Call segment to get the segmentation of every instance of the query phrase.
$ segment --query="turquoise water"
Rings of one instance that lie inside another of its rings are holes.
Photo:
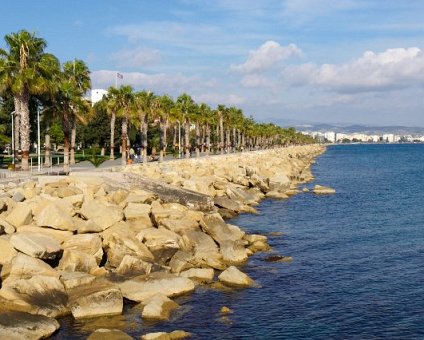
[[[336,189],[337,195],[317,196],[311,193],[302,193],[286,201],[265,200],[259,207],[260,215],[243,215],[231,221],[250,232],[263,233],[280,232],[284,234],[268,237],[274,252],[254,255],[243,270],[258,282],[261,287],[241,290],[222,291],[209,288],[201,288],[191,295],[177,300],[182,306],[170,322],[151,324],[142,323],[139,310],[128,306],[125,316],[121,317],[121,328],[136,338],[147,332],[181,329],[194,333],[194,339],[424,339],[424,145],[344,145],[329,147],[326,153],[320,156],[312,170],[317,181],[304,185],[311,188],[314,184],[328,185]],[[65,322],[64,329],[55,337],[69,338],[84,334],[81,330],[82,324]],[[293,256],[292,263],[269,263],[264,260],[274,254]],[[223,305],[231,308],[234,312],[223,318],[218,312]]]

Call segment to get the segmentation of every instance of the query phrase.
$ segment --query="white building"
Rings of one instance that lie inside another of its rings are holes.
[[[91,101],[93,106],[96,102],[97,102],[101,100],[103,97],[104,96],[108,94],[108,91],[103,89],[92,89],[91,92]]]

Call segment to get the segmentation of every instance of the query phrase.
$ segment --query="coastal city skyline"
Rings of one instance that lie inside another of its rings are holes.
[[[120,73],[123,79],[118,79],[118,84],[129,84],[138,90],[147,89],[159,94],[167,93],[175,97],[184,92],[190,93],[197,102],[204,102],[212,106],[219,104],[235,105],[243,109],[245,113],[263,121],[275,121],[282,118],[319,122],[342,122],[383,125],[424,126],[422,107],[424,76],[423,35],[424,25],[421,20],[424,4],[418,1],[399,2],[389,1],[382,3],[378,1],[343,0],[335,4],[327,0],[279,1],[223,1],[210,2],[182,0],[165,3],[141,1],[102,2],[96,1],[87,2],[77,1],[68,6],[52,1],[43,1],[43,11],[38,10],[39,4],[29,1],[4,3],[5,16],[0,24],[3,35],[23,29],[34,32],[48,41],[47,51],[57,55],[62,62],[76,58],[86,61],[92,73],[93,88],[105,88],[117,84],[116,73]]]

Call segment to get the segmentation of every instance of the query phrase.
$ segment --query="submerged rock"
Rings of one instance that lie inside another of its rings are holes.
[[[47,338],[55,332],[59,328],[59,324],[55,319],[40,315],[35,315],[23,312],[13,311],[8,311],[6,312],[0,312],[0,338],[10,340],[35,339],[42,339]]]
[[[107,329],[101,328],[103,329],[98,329],[92,333],[88,336],[87,340],[133,340],[134,338],[122,331],[117,329]]]
[[[313,192],[316,194],[335,194],[336,192],[336,190],[332,188],[324,186],[319,185],[315,185]]]
[[[249,276],[245,274],[235,267],[231,266],[228,268],[219,275],[218,278],[221,282],[227,285],[241,287],[246,287],[251,286],[255,283],[254,282]]]
[[[145,305],[142,312],[142,317],[148,319],[164,320],[168,320],[172,311],[178,308],[178,304],[170,299],[165,295],[159,293],[150,297],[144,301]]]

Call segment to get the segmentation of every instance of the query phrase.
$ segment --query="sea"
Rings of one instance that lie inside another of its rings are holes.
[[[253,255],[241,269],[257,282],[256,287],[245,289],[220,289],[204,286],[198,288],[193,294],[176,299],[181,306],[168,322],[146,322],[142,320],[140,306],[126,304],[124,315],[87,321],[75,321],[68,317],[61,321],[61,329],[53,339],[83,339],[97,328],[119,328],[135,338],[145,333],[181,329],[193,334],[192,339],[424,339],[424,144],[393,144],[365,145],[329,145],[326,152],[318,157],[312,169],[315,181],[298,186],[311,189],[316,184],[329,186],[337,190],[335,195],[316,195],[311,192],[302,192],[286,200],[265,200],[257,207],[259,215],[243,214],[228,222],[239,226],[247,232],[267,235],[272,251]],[[269,262],[270,256],[291,256],[291,261]],[[230,308],[231,313],[223,315],[219,310],[223,306]]]

